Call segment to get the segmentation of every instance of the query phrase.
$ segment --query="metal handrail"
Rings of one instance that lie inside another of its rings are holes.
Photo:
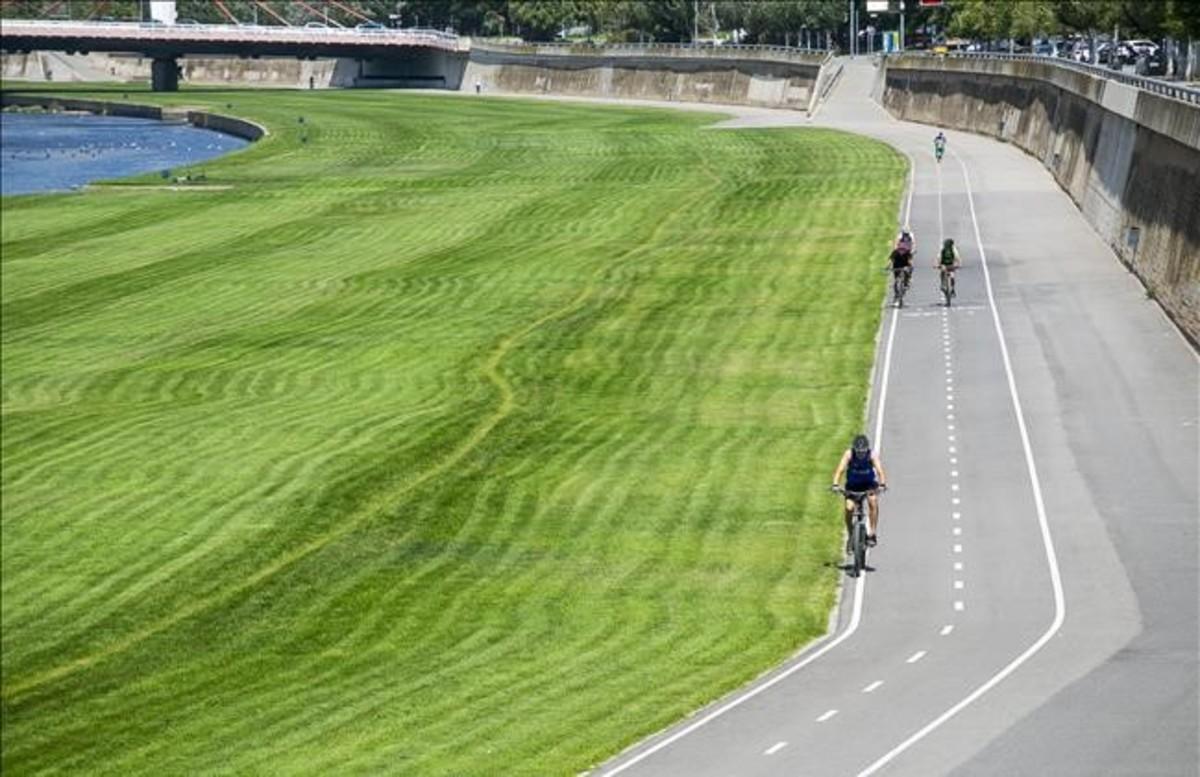
[[[624,43],[552,42],[497,43],[476,39],[472,43],[472,48],[519,53],[526,53],[532,50],[561,49],[562,55],[579,54],[586,50],[594,50],[598,53],[607,52],[637,52],[651,54],[693,54],[702,52],[708,54],[734,53],[739,54],[765,54],[769,56],[778,56],[790,60],[803,58],[805,64],[820,64],[812,62],[812,55],[824,55],[826,60],[832,56],[832,51],[826,49],[754,44],[725,44],[655,43]],[[559,55],[558,51],[546,52]]]
[[[1148,77],[1132,75],[1105,67],[1047,55],[1031,54],[1010,54],[998,52],[954,52],[944,55],[928,53],[905,52],[906,57],[912,55],[930,57],[946,56],[952,59],[1027,61],[1064,68],[1118,82],[1151,92],[1194,104],[1200,104],[1200,89]]]

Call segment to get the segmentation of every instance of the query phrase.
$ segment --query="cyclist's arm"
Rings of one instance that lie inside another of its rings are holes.
[[[961,265],[961,256],[956,245],[953,249],[954,255],[954,263],[953,265],[954,269],[958,269]]]
[[[846,449],[837,467],[833,476],[832,483],[839,484],[842,482],[842,478],[848,465],[850,456],[850,451]]]

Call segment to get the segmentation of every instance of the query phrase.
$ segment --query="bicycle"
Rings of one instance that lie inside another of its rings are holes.
[[[952,299],[956,294],[954,268],[941,267],[940,289],[945,301],[945,306],[950,308]]]
[[[850,573],[852,577],[858,577],[867,567],[866,560],[868,543],[867,539],[868,535],[864,503],[870,491],[851,491],[835,484],[830,490],[854,501],[855,505],[854,510],[853,522],[848,541],[848,547],[852,559]]]
[[[909,286],[911,276],[909,272],[906,268],[893,268],[893,285],[892,289],[894,302],[897,307],[902,308],[905,294]]]
[[[944,153],[944,146],[937,145],[939,146],[935,146],[935,157],[937,162],[940,163],[942,160]]]

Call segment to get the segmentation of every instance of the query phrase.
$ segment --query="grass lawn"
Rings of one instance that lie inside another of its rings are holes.
[[[2,732],[4,774],[240,774],[573,775],[744,682],[824,632],[837,587],[841,519],[825,487],[840,451],[862,424],[885,279],[880,271],[904,177],[903,159],[877,142],[823,130],[702,130],[712,117],[660,111],[358,91],[325,93],[191,90],[172,95],[130,94],[130,100],[212,106],[268,125],[270,138],[204,167],[211,190],[165,191],[158,180],[82,193],[2,200]]]

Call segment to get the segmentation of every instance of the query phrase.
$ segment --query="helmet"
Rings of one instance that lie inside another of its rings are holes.
[[[951,238],[946,238],[944,241],[944,247],[953,247],[954,245],[954,240]]]
[[[870,449],[870,443],[868,437],[863,434],[859,434],[854,439],[852,445],[852,449],[855,454],[862,455],[866,454]]]

